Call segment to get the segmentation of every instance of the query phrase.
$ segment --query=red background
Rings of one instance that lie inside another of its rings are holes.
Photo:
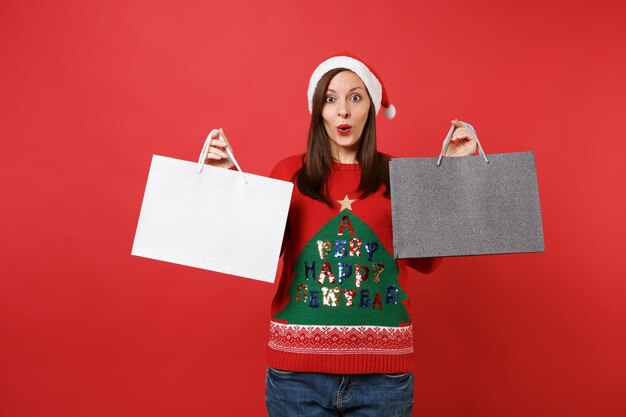
[[[264,415],[264,353],[273,285],[130,256],[131,248],[152,153],[194,161],[210,128],[224,126],[245,171],[266,175],[279,159],[304,150],[308,119],[306,90],[309,74],[328,55],[347,49],[372,63],[382,77],[399,112],[394,121],[379,120],[380,149],[398,156],[434,156],[454,116],[474,124],[488,153],[534,150],[536,154],[546,245],[546,253],[448,259],[433,276],[415,275],[410,288],[416,337],[415,416],[626,416],[626,308],[624,146],[626,7],[622,1],[404,1],[400,2],[194,1],[21,1],[1,1],[1,159],[0,416],[149,416]]]

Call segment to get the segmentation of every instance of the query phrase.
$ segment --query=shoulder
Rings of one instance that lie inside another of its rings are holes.
[[[275,165],[270,174],[270,177],[277,179],[288,181],[292,182],[297,171],[302,167],[303,155],[299,154],[288,157],[280,161]]]

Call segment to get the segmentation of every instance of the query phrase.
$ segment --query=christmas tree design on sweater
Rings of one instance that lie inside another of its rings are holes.
[[[349,326],[374,326],[397,327],[410,322],[409,315],[403,302],[408,297],[398,283],[398,267],[393,257],[384,246],[370,227],[351,211],[350,203],[354,201],[346,198],[342,203],[342,211],[325,224],[307,243],[294,264],[294,277],[289,290],[289,301],[283,310],[273,317],[290,324]]]

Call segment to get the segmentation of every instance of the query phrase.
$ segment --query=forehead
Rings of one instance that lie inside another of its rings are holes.
[[[349,90],[358,87],[362,87],[365,91],[365,87],[363,82],[359,76],[353,72],[348,70],[340,72],[333,77],[330,82],[328,88],[334,90],[338,90],[345,89]]]

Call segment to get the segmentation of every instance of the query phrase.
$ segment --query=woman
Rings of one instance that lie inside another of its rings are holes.
[[[413,341],[407,296],[404,291],[408,265],[424,273],[433,271],[435,260],[394,261],[392,245],[391,206],[389,196],[389,157],[376,149],[376,115],[382,106],[387,118],[394,118],[395,112],[378,77],[361,61],[345,54],[325,60],[312,75],[308,93],[311,117],[306,154],[285,159],[276,165],[270,176],[295,183],[284,240],[284,267],[271,311],[272,316],[267,354],[266,399],[269,416],[410,416],[413,402]],[[457,121],[452,121],[457,128],[446,156],[474,155],[476,148],[474,135]],[[228,168],[233,166],[224,149],[227,144],[215,136],[205,163]]]

